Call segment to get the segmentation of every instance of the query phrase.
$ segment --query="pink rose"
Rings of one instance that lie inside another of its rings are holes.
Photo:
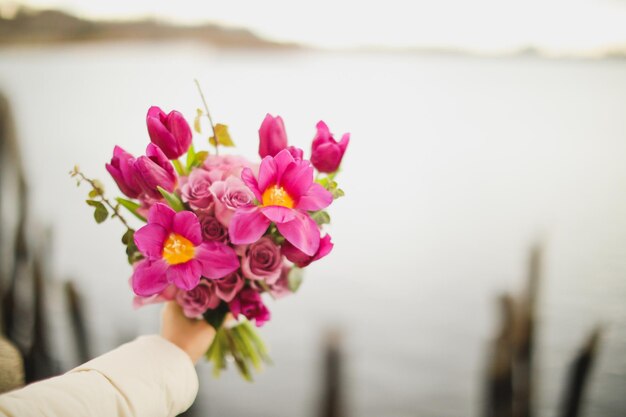
[[[288,277],[290,272],[292,268],[284,264],[281,269],[281,273],[278,279],[274,284],[268,285],[269,291],[273,298],[277,299],[282,298],[291,294],[293,294],[289,287],[289,282]],[[251,282],[254,283],[254,281]]]
[[[204,209],[208,207],[212,200],[212,195],[209,189],[212,183],[212,179],[210,175],[207,171],[200,169],[194,169],[187,178],[185,183],[181,188],[183,201],[188,202],[193,209]]]
[[[229,304],[230,309],[235,318],[241,314],[250,320],[254,320],[257,327],[262,326],[265,322],[269,321],[271,316],[270,312],[261,300],[260,294],[253,289],[248,287],[243,289]]]
[[[220,301],[212,287],[206,279],[201,279],[198,285],[190,291],[179,291],[176,297],[177,302],[182,308],[185,315],[190,318],[199,318],[208,309],[214,309],[219,305]]]
[[[254,166],[249,161],[242,157],[230,155],[209,155],[205,160],[203,164],[204,169],[211,174],[212,181],[224,180],[230,176],[240,177],[243,168],[248,167],[252,168]]]
[[[212,215],[198,213],[202,233],[204,241],[214,241],[225,242],[228,238],[228,231],[226,227],[224,227],[222,223],[220,223],[216,217]]]
[[[215,201],[215,215],[221,223],[228,227],[231,219],[235,211],[239,208],[243,208],[253,206],[255,197],[252,191],[244,183],[240,178],[234,176],[230,176],[224,181],[219,181],[215,182],[211,185],[210,189]]]
[[[238,272],[235,272],[221,279],[213,280],[211,282],[214,286],[216,295],[221,299],[226,302],[231,302],[234,298],[242,289],[244,285],[244,280]]]
[[[295,247],[287,241],[284,242],[282,246],[282,254],[290,261],[302,268],[307,266],[312,262],[321,259],[330,253],[334,245],[331,241],[331,237],[327,233],[320,241],[319,247],[316,253],[312,256],[307,255]]]
[[[263,280],[269,284],[274,283],[280,276],[282,262],[282,258],[280,248],[268,237],[263,237],[256,242],[249,245],[246,250],[241,262],[243,275],[252,280]]]

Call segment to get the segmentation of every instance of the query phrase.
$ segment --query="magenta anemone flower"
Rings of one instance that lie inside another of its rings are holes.
[[[137,263],[131,280],[134,292],[142,297],[160,293],[170,284],[187,291],[196,287],[203,276],[209,279],[219,279],[239,269],[239,260],[233,249],[220,242],[203,242],[199,220],[195,214],[189,211],[176,212],[165,204],[155,203],[148,213],[148,224],[138,230],[134,236],[135,243],[145,259]]]
[[[308,160],[295,160],[289,151],[285,149],[274,157],[268,156],[262,160],[257,180],[250,168],[244,168],[241,178],[254,194],[258,202],[257,206],[238,208],[232,218],[229,227],[231,242],[235,244],[249,244],[257,241],[267,230],[271,222],[274,222],[281,235],[295,247],[311,257],[317,253],[320,243],[320,229],[307,212],[320,210],[328,206],[333,200],[331,193],[313,181],[313,168]]]

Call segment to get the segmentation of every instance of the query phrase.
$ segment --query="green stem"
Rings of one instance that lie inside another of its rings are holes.
[[[114,216],[118,218],[128,230],[133,230],[129,225],[124,217],[120,213],[117,207],[112,204],[104,195],[102,191],[99,195],[102,202],[110,208],[114,214]],[[78,176],[82,179],[86,181],[91,185],[94,190],[100,189],[93,179],[86,177],[82,172],[75,169],[71,174],[74,176]]]
[[[210,114],[208,106],[201,88],[199,83],[197,79],[194,79],[196,85],[202,100],[206,113],[208,120],[209,120],[215,141],[215,149],[216,155],[219,155],[218,144],[218,139],[215,130],[214,124]]]

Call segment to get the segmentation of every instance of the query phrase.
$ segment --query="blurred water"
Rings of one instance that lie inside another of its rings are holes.
[[[148,144],[143,115],[151,104],[178,109],[191,118],[200,104],[192,78],[201,80],[216,120],[228,124],[242,154],[255,158],[256,130],[266,112],[283,115],[292,144],[308,148],[317,120],[324,119],[335,133],[351,132],[353,137],[339,182],[348,195],[332,207],[334,254],[311,268],[299,295],[271,304],[274,320],[261,330],[272,349],[275,365],[260,375],[253,386],[240,381],[234,371],[214,381],[207,366],[200,366],[202,385],[198,406],[210,416],[314,416],[317,403],[322,334],[330,325],[345,329],[348,406],[353,416],[454,416],[479,415],[486,348],[496,326],[496,295],[522,287],[529,246],[538,239],[544,242],[546,254],[540,309],[538,365],[540,416],[554,416],[567,363],[595,322],[607,326],[589,396],[588,415],[621,416],[626,412],[626,126],[626,61],[550,61],[531,58],[489,59],[388,54],[225,52],[193,44],[100,45],[34,49],[5,49],[0,52],[0,86],[12,99],[30,180],[34,213],[39,222],[54,225],[53,270],[58,279],[74,277],[88,301],[89,322],[98,354],[137,334],[157,331],[158,307],[133,312],[127,280],[130,272],[119,243],[120,228],[115,224],[96,225],[83,201],[86,189],[76,189],[66,174],[75,163],[113,189],[103,166],[116,143],[137,154]]]

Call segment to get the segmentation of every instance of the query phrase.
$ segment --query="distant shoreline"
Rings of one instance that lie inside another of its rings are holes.
[[[338,49],[328,49],[291,42],[278,42],[264,38],[247,29],[226,27],[216,24],[209,24],[190,26],[178,25],[155,20],[107,21],[98,21],[83,19],[65,12],[56,10],[33,10],[22,8],[11,18],[0,17],[0,47],[38,47],[87,44],[91,43],[156,42],[196,42],[217,48],[268,51],[327,51],[331,53],[364,53],[414,55],[427,56],[471,57],[487,59],[528,58],[575,61],[618,60],[626,60],[626,49],[622,50],[618,49],[597,55],[573,54],[552,55],[536,48],[530,47],[503,53],[492,53],[451,48],[395,47],[368,46]]]

